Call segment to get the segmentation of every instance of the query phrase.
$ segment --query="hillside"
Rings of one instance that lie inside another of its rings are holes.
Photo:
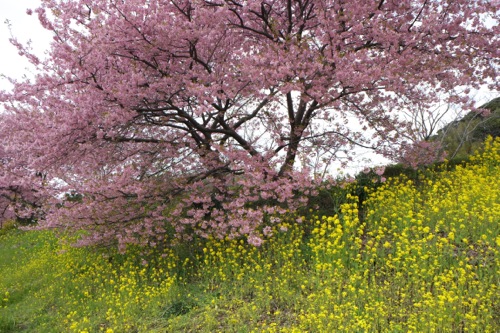
[[[0,333],[43,332],[107,333],[198,332],[483,332],[500,332],[500,187],[500,140],[487,139],[485,150],[471,157],[471,165],[418,174],[418,183],[403,176],[389,179],[377,189],[369,192],[363,208],[366,213],[363,219],[359,218],[359,199],[347,187],[339,211],[315,217],[314,211],[305,216],[289,214],[275,217],[274,228],[262,230],[265,241],[259,248],[239,239],[200,239],[170,247],[143,248],[131,247],[123,255],[110,248],[75,248],[68,245],[72,240],[63,235],[58,239],[50,232],[12,230],[0,236]]]
[[[472,154],[475,150],[481,146],[482,142],[490,135],[493,137],[500,137],[500,96],[481,106],[480,108],[489,110],[488,114],[482,114],[474,111],[470,112],[463,117],[452,122],[447,125],[436,134],[432,139],[434,141],[441,141],[447,154],[448,158],[464,158]]]

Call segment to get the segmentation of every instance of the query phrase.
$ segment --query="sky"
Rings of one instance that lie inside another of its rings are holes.
[[[18,50],[8,41],[12,34],[24,43],[31,39],[36,55],[43,56],[45,50],[48,49],[52,37],[50,33],[41,27],[39,23],[36,14],[30,16],[25,13],[28,8],[33,9],[37,8],[41,4],[41,0],[0,0],[0,75],[4,75],[16,78],[20,78],[25,74],[29,73],[30,65],[28,61],[18,55]],[[8,89],[10,85],[5,78],[0,77],[0,89]]]

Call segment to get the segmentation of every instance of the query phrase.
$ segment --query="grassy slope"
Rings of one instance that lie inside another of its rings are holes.
[[[130,249],[125,255],[116,254],[112,250],[76,249],[57,241],[51,233],[11,231],[0,237],[0,332],[303,332],[354,332],[358,331],[419,332],[500,331],[500,140],[489,145],[471,166],[420,177],[418,186],[405,178],[390,180],[372,193],[366,203],[364,220],[360,222],[356,197],[347,197],[339,215],[319,217],[282,216],[273,231],[274,235],[259,249],[237,240],[196,240],[192,243],[165,250]]]

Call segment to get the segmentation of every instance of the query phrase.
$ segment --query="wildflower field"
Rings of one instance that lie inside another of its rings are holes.
[[[0,236],[0,332],[333,332],[500,332],[500,140],[488,139],[482,152],[473,156],[467,166],[458,166],[452,170],[425,171],[412,179],[401,177],[390,179],[370,192],[362,208],[358,206],[359,199],[346,189],[341,207],[328,216],[280,216],[261,247],[250,246],[243,240],[196,239],[192,242],[162,249],[131,248],[122,255],[111,249],[70,247],[71,239],[57,237],[51,232],[2,230]]]

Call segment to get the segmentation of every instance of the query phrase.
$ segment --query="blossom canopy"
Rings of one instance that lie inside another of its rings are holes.
[[[2,155],[2,189],[27,179],[25,174],[44,174],[44,182],[30,181],[39,193],[47,193],[42,227],[62,226],[71,229],[88,231],[85,242],[117,242],[121,244],[165,239],[171,235],[234,236],[245,235],[257,245],[268,215],[296,208],[317,180],[324,177],[332,160],[349,163],[354,145],[391,157],[412,156],[412,148],[425,149],[434,145],[415,143],[419,131],[402,117],[400,113],[430,107],[440,99],[466,106],[471,104],[466,94],[457,96],[457,87],[478,87],[486,83],[498,91],[499,46],[498,1],[484,0],[371,0],[147,0],[42,0],[41,7],[27,14],[37,14],[43,27],[53,32],[54,39],[46,59],[39,59],[14,38],[11,42],[38,68],[35,79],[14,82],[13,91],[0,93],[4,111],[1,115]],[[56,193],[78,193],[78,200],[67,200]],[[421,157],[435,154],[415,154]]]

